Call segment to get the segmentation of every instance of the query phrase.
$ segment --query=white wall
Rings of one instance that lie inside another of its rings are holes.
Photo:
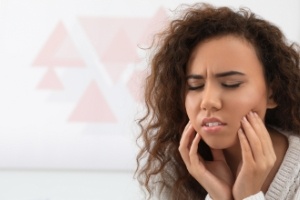
[[[193,3],[197,1],[158,0],[26,0],[0,0],[0,127],[0,199],[48,200],[67,199],[77,200],[100,199],[142,199],[138,190],[137,183],[133,181],[132,176],[135,165],[136,147],[134,141],[138,130],[134,122],[140,108],[138,93],[140,86],[137,82],[146,64],[144,58],[146,53],[137,47],[137,44],[145,45],[149,36],[164,23],[164,19],[181,3]],[[300,42],[300,0],[274,1],[270,0],[260,1],[239,1],[211,0],[207,2],[217,5],[227,5],[235,7],[246,6],[264,18],[269,20],[279,26],[290,40]]]

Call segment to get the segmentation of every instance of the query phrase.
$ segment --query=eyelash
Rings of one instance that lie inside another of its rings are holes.
[[[242,84],[240,83],[235,83],[237,84],[232,84],[226,85],[228,84],[222,84],[222,86],[229,88],[236,88],[240,86]]]
[[[204,85],[200,85],[202,86],[191,87],[193,86],[188,86],[188,89],[191,90],[195,90],[204,88]]]
[[[238,83],[236,84],[229,85],[225,84],[221,84],[222,86],[226,88],[231,89],[239,87],[242,83]],[[199,86],[194,87],[190,86],[187,88],[190,90],[194,90],[203,89],[204,87],[204,85],[201,85]]]

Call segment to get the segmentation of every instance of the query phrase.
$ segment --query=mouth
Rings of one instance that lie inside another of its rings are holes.
[[[219,122],[207,122],[209,123],[205,123],[204,126],[207,127],[214,127],[224,125],[223,123]]]
[[[212,117],[210,118],[204,118],[202,121],[202,127],[207,128],[221,127],[226,125],[227,124],[221,121],[221,120],[217,118]]]
[[[203,128],[202,130],[207,133],[212,134],[214,134],[221,133],[221,132],[224,128],[226,125],[226,123],[225,123],[220,120],[216,118],[204,118],[202,122],[202,128]]]

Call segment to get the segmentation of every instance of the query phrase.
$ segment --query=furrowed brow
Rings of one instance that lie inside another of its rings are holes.
[[[229,76],[237,75],[244,76],[245,74],[241,72],[235,71],[229,71],[225,72],[219,73],[215,75],[217,78]]]
[[[241,72],[235,71],[225,71],[227,72],[217,73],[215,76],[218,78],[229,76],[239,75],[240,76],[245,76],[245,74]],[[188,75],[187,74],[186,79],[204,79],[204,76],[196,74],[190,74],[192,75]]]

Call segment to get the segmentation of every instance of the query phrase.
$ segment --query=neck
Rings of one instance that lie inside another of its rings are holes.
[[[277,147],[275,148],[274,148],[277,159],[275,164],[268,176],[263,186],[262,191],[266,192],[268,188],[275,176],[282,162],[288,147],[288,141],[286,137],[275,130],[269,129],[268,129],[274,147]],[[241,147],[238,138],[236,143],[229,148],[223,150],[225,158],[229,167],[231,170],[232,174],[234,174],[236,178],[242,159]]]
[[[223,150],[225,158],[229,167],[231,170],[232,174],[237,175],[238,168],[240,163],[241,163],[242,157],[240,144],[238,140],[237,141],[234,145],[228,148]]]

